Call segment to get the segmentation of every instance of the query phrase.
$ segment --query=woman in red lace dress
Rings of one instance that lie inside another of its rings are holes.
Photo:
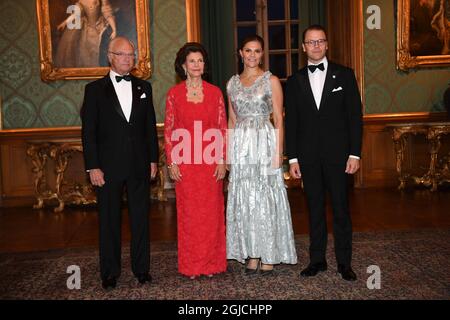
[[[227,123],[223,97],[219,88],[203,80],[208,69],[208,58],[205,50],[199,43],[187,43],[178,51],[175,63],[175,70],[183,81],[168,91],[166,102],[165,129],[165,148],[170,177],[175,181],[177,209],[178,244],[178,268],[180,273],[193,279],[201,275],[211,276],[217,273],[225,272],[227,266],[226,255],[223,180],[226,172],[225,163],[225,142]]]

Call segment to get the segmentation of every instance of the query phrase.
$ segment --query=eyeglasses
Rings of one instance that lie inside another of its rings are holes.
[[[134,58],[135,57],[135,53],[129,53],[119,52],[115,52],[109,51],[109,53],[113,54],[121,58],[124,57],[130,58]]]
[[[320,39],[316,40],[313,40],[305,41],[304,44],[310,47],[315,47],[317,45],[321,46],[326,45],[324,44],[328,41],[325,39]]]

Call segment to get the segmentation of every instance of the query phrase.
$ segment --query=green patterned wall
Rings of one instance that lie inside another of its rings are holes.
[[[443,104],[443,95],[450,82],[450,68],[432,68],[411,70],[407,73],[396,70],[396,1],[388,0],[364,0],[364,9],[371,5],[378,5],[381,9],[381,30],[369,30],[365,27],[364,38],[364,57],[365,67],[364,71],[365,83],[365,113],[371,114],[380,113],[415,112],[429,111],[433,112],[445,110]]]
[[[166,93],[170,87],[176,83],[176,74],[174,68],[174,63],[177,51],[186,41],[186,19],[185,0],[151,0],[153,11],[152,9],[151,25],[152,60],[153,74],[151,79],[154,95],[154,103],[157,115],[157,121],[160,122],[164,120],[165,102]]]
[[[36,16],[36,6],[34,0],[0,0],[0,93],[2,105],[3,129],[66,126],[80,125],[79,113],[87,80],[70,80],[45,83],[40,80],[38,38]],[[154,89],[154,101],[158,122],[163,121],[164,107],[164,98],[168,88],[175,83],[175,74],[173,66],[176,51],[186,40],[186,25],[185,0],[150,0],[150,11],[151,23],[150,27],[153,75],[150,80]]]

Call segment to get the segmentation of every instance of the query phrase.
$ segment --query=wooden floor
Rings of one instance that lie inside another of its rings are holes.
[[[51,208],[43,210],[34,210],[30,208],[22,208],[0,209],[0,253],[9,252],[17,252],[38,251],[65,248],[97,246],[98,236],[98,221],[95,207],[83,208],[66,208],[63,213],[54,213]],[[450,190],[446,189],[433,193],[424,189],[411,189],[403,192],[393,189],[357,189],[352,191],[350,199],[353,226],[354,232],[388,230],[406,230],[430,228],[450,228]],[[150,215],[151,241],[171,241],[176,240],[176,212],[174,199],[167,202],[152,202]],[[308,220],[304,195],[302,189],[289,189],[288,193],[290,201],[295,234],[306,234],[308,230]],[[122,236],[124,243],[128,243],[130,238],[128,220],[125,208],[124,210]],[[331,213],[328,208],[328,225],[331,232]]]

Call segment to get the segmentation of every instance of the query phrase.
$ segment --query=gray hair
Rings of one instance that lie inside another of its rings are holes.
[[[108,53],[110,52],[116,41],[123,40],[128,42],[132,47],[135,52],[135,50],[136,48],[134,44],[131,40],[127,38],[122,36],[117,36],[119,37],[116,37],[109,42],[108,49]]]

